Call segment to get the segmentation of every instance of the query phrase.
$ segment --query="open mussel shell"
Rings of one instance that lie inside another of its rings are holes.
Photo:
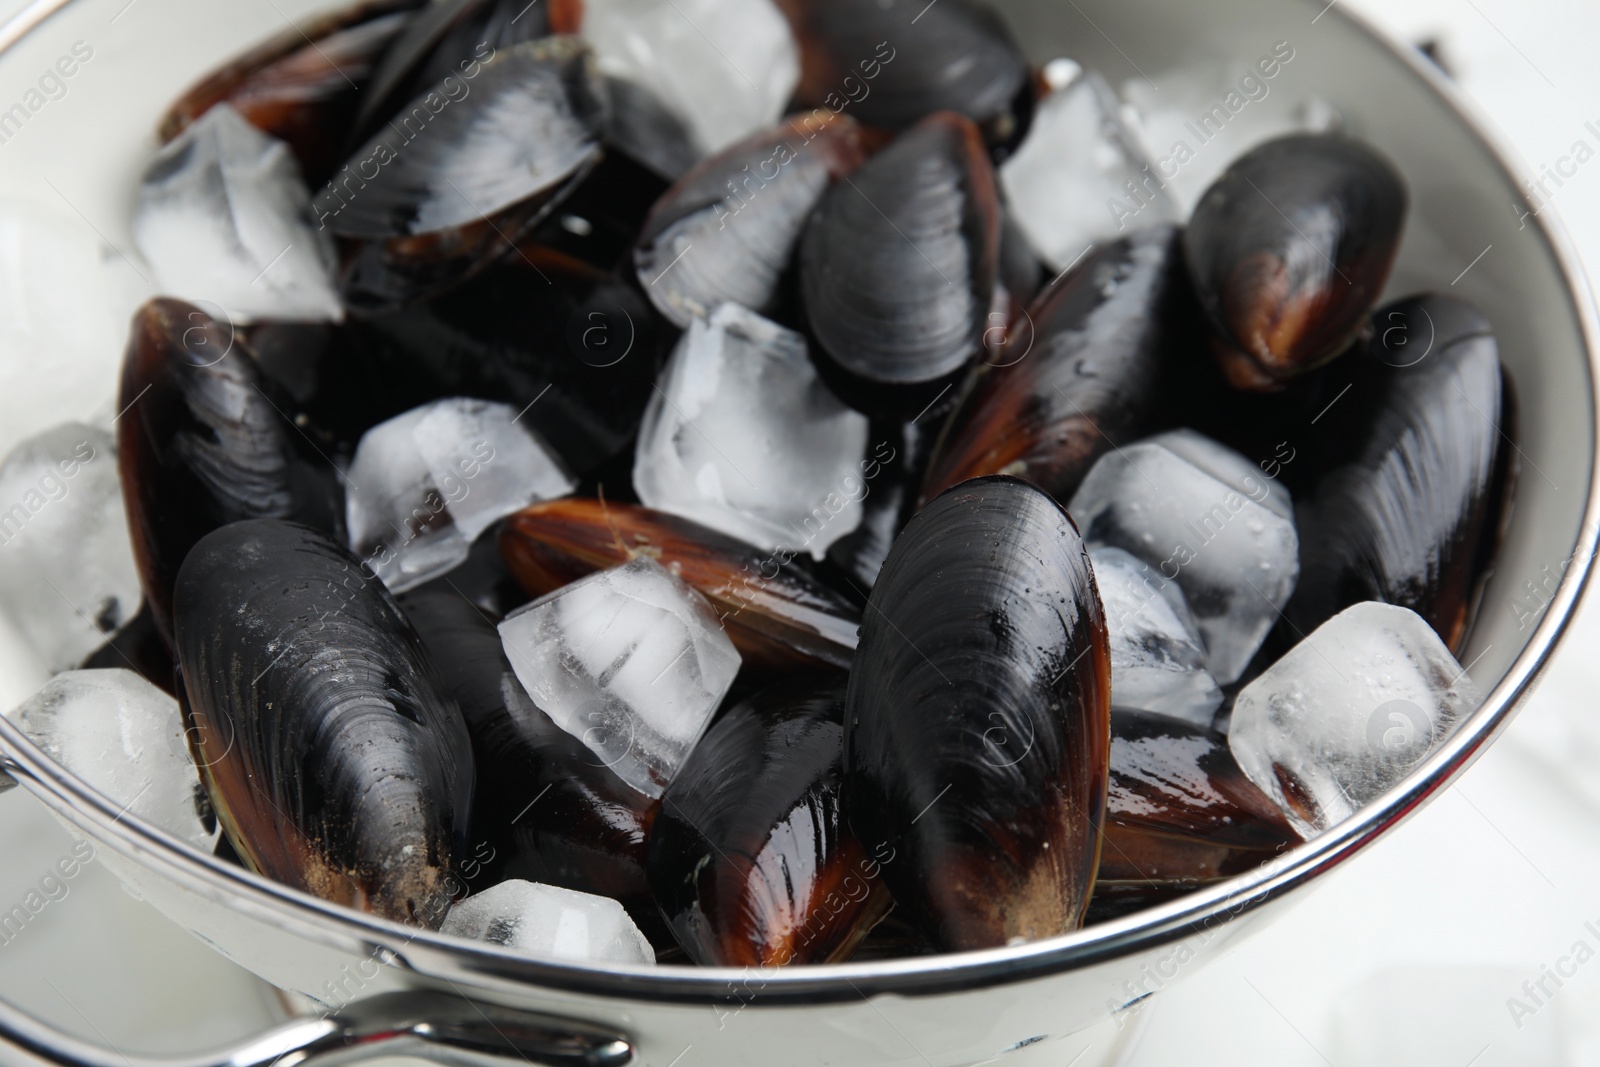
[[[1386,158],[1362,142],[1337,134],[1296,134],[1269,141],[1236,160],[1202,197],[1185,232],[1185,248],[1196,291],[1215,334],[1213,347],[1226,374],[1236,389],[1269,390],[1338,356],[1363,327],[1386,282],[1398,249],[1408,197],[1400,174]]]
[[[1322,457],[1350,453],[1320,477],[1311,496],[1297,507],[1302,572],[1286,613],[1288,625],[1305,635],[1349,605],[1373,599],[1410,608],[1427,620],[1454,654],[1463,649],[1505,522],[1515,478],[1514,405],[1488,322],[1466,303],[1450,296],[1429,294],[1391,304],[1373,316],[1373,341],[1360,358],[1350,404],[1329,426]]]
[[[334,468],[318,454],[292,420],[293,412],[273,396],[252,355],[227,327],[191,304],[159,297],[143,305],[135,316],[120,381],[117,459],[136,563],[155,627],[165,640],[171,638],[172,590],[178,570],[191,549],[204,535],[228,523],[251,518],[293,519],[339,535],[344,504]]]
[[[998,269],[1000,212],[994,176],[976,127],[955,112],[941,112],[928,117],[823,195],[802,237],[799,268],[802,299],[809,327],[823,351],[812,352],[821,372],[841,398],[869,414],[914,416],[951,384],[980,352],[993,300]]]
[[[844,676],[826,674],[810,681],[783,680],[726,711],[699,741],[665,793],[648,844],[648,873],[654,896],[674,936],[693,961],[702,965],[763,966],[843,961],[891,905],[880,867],[893,848],[875,857],[853,836],[841,813]]]
[[[458,707],[445,693],[418,638],[383,587],[345,549],[317,531],[277,519],[232,523],[200,540],[179,573],[175,598],[175,634],[195,753],[208,794],[233,847],[252,869],[302,891],[404,923],[437,928],[454,893],[453,860],[463,852],[474,778],[470,742]]]
[[[870,854],[887,847],[881,866],[897,902],[927,936],[944,950],[988,948],[1060,935],[1080,925],[1094,879],[1105,809],[1109,736],[1110,658],[1104,617],[1084,544],[1062,507],[1037,488],[1012,478],[989,477],[963,483],[933,500],[911,520],[891,551],[871,597],[849,683],[846,707],[846,810],[853,829]]]
[[[1159,418],[1172,366],[1198,347],[1201,325],[1189,290],[1178,229],[1165,225],[1145,229],[1108,245],[1050,284],[1021,318],[1007,344],[983,364],[949,420],[930,466],[923,497],[929,498],[968,478],[1003,473],[1029,480],[1062,501],[1068,501],[1097,459],[1116,445],[1147,435]]]
[[[728,148],[693,168],[658,201],[641,231],[633,258],[638,275],[654,305],[669,319],[685,329],[695,317],[706,317],[722,302],[733,302],[770,317],[777,308],[780,282],[813,207],[831,183],[854,171],[865,158],[860,129],[854,121],[823,110],[793,117]]]
[[[740,654],[744,667],[758,671],[784,670],[804,666],[850,667],[861,613],[853,604],[802,570],[788,551],[769,552],[686,520],[641,506],[576,497],[536,504],[508,517],[502,529],[499,547],[511,571],[531,595],[542,596],[591,573],[648,555],[705,596]]]

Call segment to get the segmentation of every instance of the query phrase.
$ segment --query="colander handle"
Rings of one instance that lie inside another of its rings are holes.
[[[399,992],[379,995],[351,1005],[339,1014],[291,1022],[234,1046],[211,1054],[171,1058],[132,1057],[95,1046],[48,1027],[0,999],[0,1045],[23,1053],[36,1062],[71,1067],[334,1067],[381,1057],[413,1057],[451,1067],[505,1067],[512,1062],[542,1067],[624,1067],[634,1061],[634,1050],[626,1039],[593,1026],[470,1001],[448,994],[425,992]]]

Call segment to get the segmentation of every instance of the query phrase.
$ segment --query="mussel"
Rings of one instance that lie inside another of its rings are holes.
[[[896,901],[943,951],[986,948],[1059,935],[1080,925],[1096,871],[1105,806],[1109,737],[1110,659],[1105,623],[1084,543],[1061,505],[1030,484],[1006,477],[986,477],[957,485],[922,508],[897,540],[873,590],[847,692],[844,799],[851,826],[867,851],[893,850],[881,864]]]
[[[257,872],[314,895],[412,925],[438,927],[453,894],[452,861],[463,853],[473,786],[472,754],[460,711],[436,677],[421,643],[390,597],[344,548],[312,529],[272,518],[236,522],[210,533],[195,546],[179,572],[174,602],[175,636],[196,757],[207,790],[234,850]]]
[[[1214,331],[1213,348],[1227,377],[1236,388],[1268,391],[1339,356],[1361,329],[1383,289],[1398,250],[1407,204],[1404,182],[1390,161],[1365,143],[1335,134],[1296,134],[1266,142],[1237,159],[1201,198],[1185,232],[1185,249],[1197,294]]]
[[[914,421],[874,420],[868,434],[870,452],[862,464],[862,477],[865,488],[861,520],[856,529],[828,545],[826,559],[842,578],[842,582],[863,601],[876,581],[890,548],[916,507],[934,433],[926,426],[938,426],[938,411]]]
[[[764,967],[845,960],[891,904],[880,866],[894,854],[891,846],[871,855],[852,834],[841,813],[844,675],[799,682],[790,679],[774,684],[725,712],[701,739],[664,794],[648,845],[648,873],[655,899],[679,944],[694,962],[709,965]]]
[[[790,118],[705,160],[673,186],[654,207],[640,234],[633,259],[641,282],[654,305],[676,325],[686,328],[695,316],[706,317],[721,302],[730,301],[770,317],[776,309],[780,282],[812,209],[829,185],[855,171],[865,157],[861,131],[854,121],[823,110]]]
[[[1312,495],[1297,506],[1302,575],[1286,611],[1288,625],[1303,635],[1352,604],[1373,599],[1409,608],[1427,620],[1454,654],[1463,649],[1502,530],[1515,477],[1514,404],[1488,321],[1471,306],[1451,296],[1429,294],[1393,303],[1373,316],[1373,334],[1348,407],[1329,423],[1321,458],[1345,456],[1320,478]]]
[[[789,551],[767,552],[684,519],[639,506],[576,497],[535,504],[507,518],[499,542],[507,565],[530,595],[543,596],[585,575],[644,555],[659,561],[707,598],[748,669],[767,671],[821,665],[844,669],[851,665],[860,613],[852,603],[800,569]]]
[[[1160,416],[1170,368],[1195,346],[1200,326],[1189,290],[1177,228],[1163,225],[1146,229],[1108,245],[1051,283],[1022,318],[999,358],[982,365],[948,422],[930,465],[924,495],[927,499],[968,478],[1002,473],[1024,478],[1066,502],[1097,459],[1112,448],[1147,434]]]
[[[915,416],[959,376],[980,351],[993,300],[998,269],[1000,214],[994,175],[976,127],[957,113],[942,112],[929,116],[823,195],[807,226],[800,246],[800,285],[807,322],[827,358],[814,351],[821,372],[841,398],[869,414]]]
[[[130,620],[112,634],[106,643],[86,657],[79,669],[112,669],[119,668],[131,670],[168,693],[174,693],[178,684],[172,654],[154,622],[150,607],[146,602]]]
[[[271,396],[253,357],[226,326],[192,305],[163,297],[144,304],[135,317],[121,376],[117,430],[117,459],[140,580],[158,632],[171,641],[172,589],[179,568],[192,547],[209,532],[228,523],[251,518],[290,518],[336,534],[342,526],[343,503],[335,471],[294,424],[290,410]]]

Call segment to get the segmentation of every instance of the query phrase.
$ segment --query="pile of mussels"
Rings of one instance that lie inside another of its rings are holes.
[[[12,716],[52,754],[160,829],[303,891],[395,920],[574,960],[771,965],[983,948],[1048,938],[1230,878],[1327,828],[1400,780],[1479,700],[1459,656],[1510,509],[1513,401],[1488,322],[1460,298],[1424,293],[1374,310],[1398,250],[1408,193],[1384,155],[1336,129],[1290,131],[1236,158],[1180,224],[1095,73],[1033,70],[1000,20],[971,0],[699,0],[685,12],[620,0],[371,0],[259,46],[199,82],[170,109],[141,188],[134,235],[163,292],[134,316],[114,430],[68,426],[24,444],[0,467],[0,484],[80,476],[76,521],[123,546],[131,593],[57,537],[19,564],[89,601],[102,648],[51,647],[57,678]],[[1093,231],[1073,263],[1072,220],[1101,216],[1107,180],[1153,210]],[[694,51],[738,41],[746,71]],[[94,456],[116,462],[91,492]]]

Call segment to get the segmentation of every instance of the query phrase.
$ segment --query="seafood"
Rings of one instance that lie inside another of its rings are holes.
[[[172,588],[180,565],[196,542],[219,526],[249,518],[290,518],[336,534],[342,525],[343,502],[335,471],[297,430],[290,412],[270,395],[253,357],[226,327],[193,305],[158,297],[137,312],[122,370],[117,428],[117,458],[140,581],[158,633],[171,642]]]
[[[748,669],[767,671],[819,665],[848,669],[852,660],[860,610],[794,564],[792,551],[767,552],[687,520],[639,506],[585,498],[569,498],[535,504],[507,518],[500,534],[501,551],[510,570],[530,595],[543,596],[588,574],[642,556],[658,560],[707,598]]]
[[[881,863],[895,900],[942,950],[987,948],[1060,935],[1080,925],[1093,883],[1105,810],[1109,732],[1110,662],[1105,623],[1085,547],[1062,507],[1027,482],[990,476],[960,484],[923,507],[896,541],[871,596],[847,693],[844,802],[851,826],[868,851],[891,850]]]
[[[1363,142],[1333,134],[1302,134],[1271,140],[1240,157],[1207,191],[1195,209],[1183,240],[1197,295],[1214,332],[1213,349],[1232,386],[1266,392],[1339,356],[1363,327],[1384,286],[1397,253],[1407,205],[1406,187],[1391,162]]]
[[[862,502],[862,518],[856,529],[829,545],[826,558],[863,602],[875,582],[892,544],[914,511],[933,435],[925,426],[938,424],[938,409],[920,419],[902,423],[891,420],[876,420],[869,428],[870,455],[862,462],[862,477],[866,494]]]
[[[848,182],[832,186],[821,199],[802,237],[799,264],[800,288],[809,327],[829,359],[818,359],[819,368],[841,398],[870,414],[916,414],[950,384],[979,353],[992,304],[998,271],[1000,214],[994,175],[975,125],[954,112],[939,112],[923,120],[862,166]]]
[[[314,895],[408,924],[437,928],[453,895],[452,861],[463,853],[473,786],[471,747],[460,710],[441,685],[417,636],[381,585],[361,572],[355,557],[321,533],[276,518],[231,523],[198,542],[178,574],[174,603],[174,632],[195,752],[208,793],[231,844],[252,869]]]
[[[868,853],[845,825],[840,805],[844,678],[839,675],[803,683],[784,680],[729,709],[704,735],[663,796],[648,844],[648,873],[655,898],[676,939],[694,962],[709,965],[767,967],[845,959],[891,904],[878,858]]]
[[[155,626],[150,608],[147,603],[126,623],[109,637],[107,642],[84,659],[79,669],[110,669],[119,668],[131,670],[168,693],[174,693],[177,685],[172,654]]]

